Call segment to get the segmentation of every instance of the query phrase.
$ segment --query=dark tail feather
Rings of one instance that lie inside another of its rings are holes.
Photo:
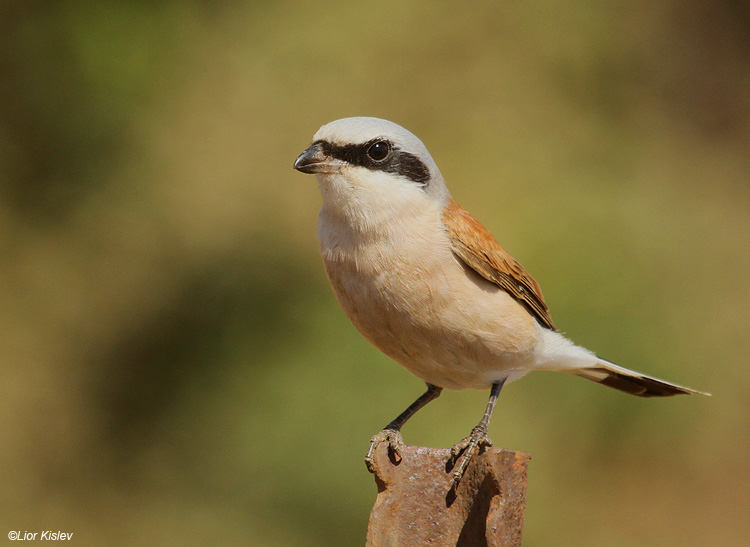
[[[571,371],[577,375],[600,384],[631,394],[643,397],[663,397],[684,394],[696,394],[709,395],[711,394],[698,391],[644,375],[640,373],[619,366],[604,360],[600,359],[595,366]]]

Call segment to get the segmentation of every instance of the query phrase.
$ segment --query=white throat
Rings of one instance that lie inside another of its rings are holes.
[[[439,221],[445,200],[428,195],[422,187],[410,181],[395,180],[391,174],[369,171],[357,167],[347,169],[348,173],[317,175],[323,202],[319,217],[319,235],[323,249],[343,244],[348,240],[359,243],[394,238],[399,240],[419,232],[419,224],[428,220],[434,222]]]

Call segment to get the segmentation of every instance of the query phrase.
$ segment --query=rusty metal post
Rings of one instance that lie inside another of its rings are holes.
[[[366,547],[391,547],[421,545],[476,547],[520,547],[525,506],[528,454],[495,448],[487,448],[473,458],[455,492],[451,491],[452,475],[446,467],[451,450],[409,446],[403,446],[400,461],[390,453],[387,443],[381,443],[377,448],[374,459],[378,495],[370,515]]]

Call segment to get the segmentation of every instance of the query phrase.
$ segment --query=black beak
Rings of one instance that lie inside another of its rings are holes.
[[[298,156],[294,163],[293,168],[301,172],[309,174],[320,173],[331,173],[337,171],[335,164],[326,155],[321,144],[317,143],[312,145]]]

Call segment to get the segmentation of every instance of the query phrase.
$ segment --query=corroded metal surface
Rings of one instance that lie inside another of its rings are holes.
[[[524,514],[527,468],[530,456],[525,453],[508,451],[493,447],[487,448],[473,458],[456,491],[451,490],[452,473],[446,466],[450,456],[450,450],[401,445],[401,459],[391,453],[387,443],[381,443],[375,452],[374,469],[378,495],[370,516],[367,538],[367,547],[386,547],[428,545],[434,546],[491,547],[520,547]]]

